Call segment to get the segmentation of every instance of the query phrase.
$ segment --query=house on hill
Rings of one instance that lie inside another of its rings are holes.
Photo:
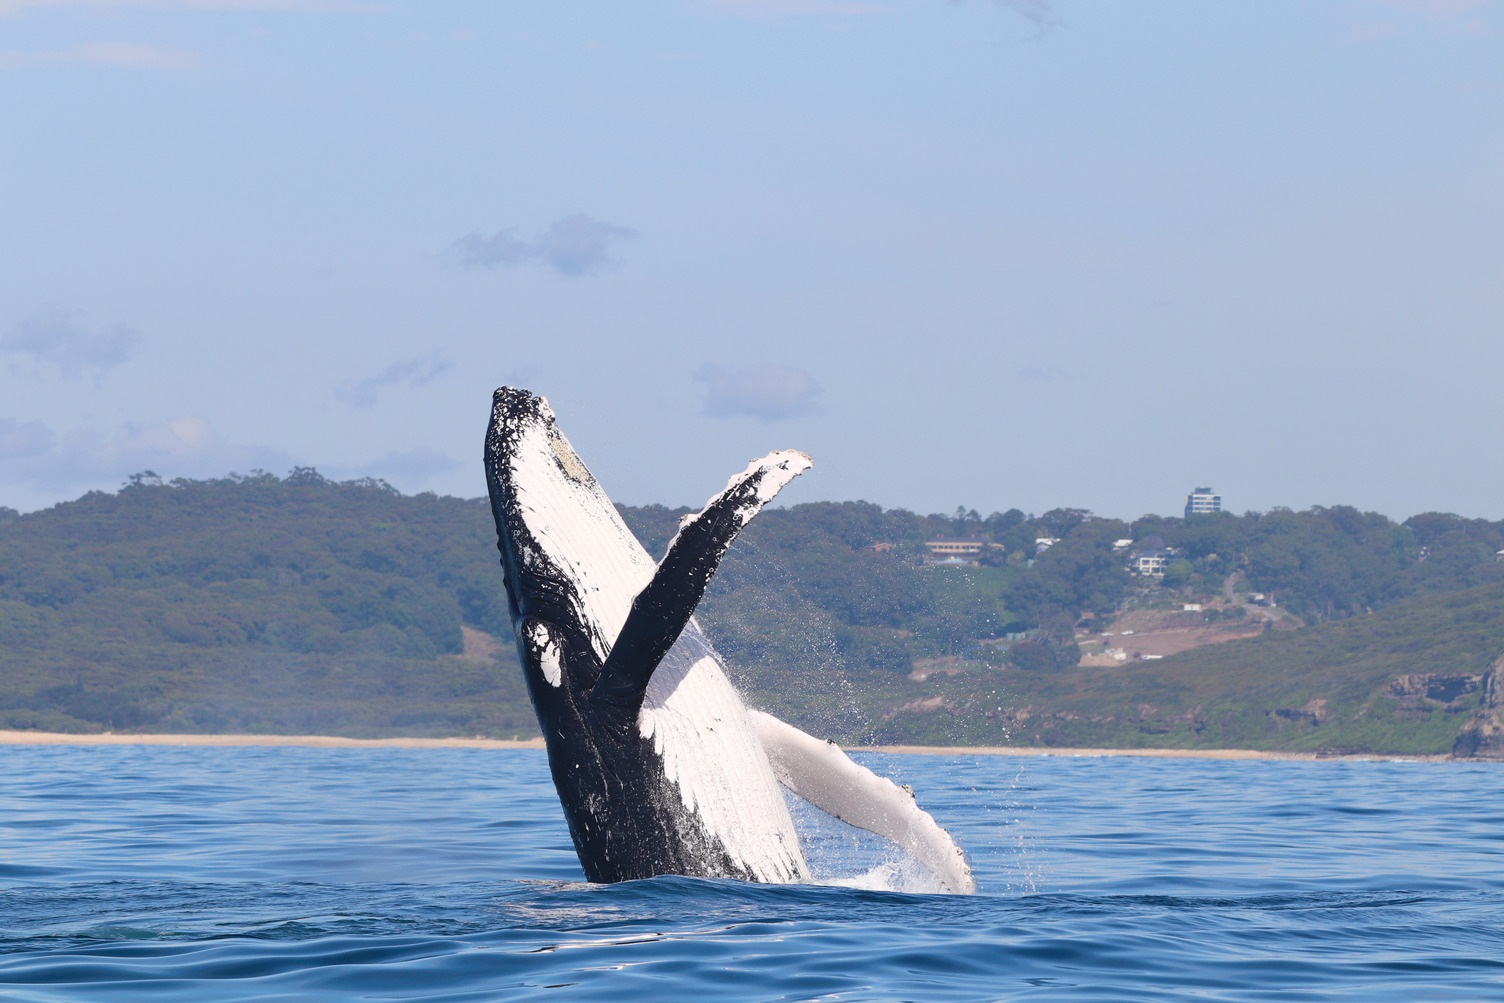
[[[925,557],[925,563],[933,565],[964,566],[975,566],[984,552],[990,550],[1000,551],[1004,549],[1003,545],[987,539],[938,536],[926,542],[927,553]]]
[[[1143,551],[1132,555],[1130,567],[1136,574],[1156,577],[1163,576],[1170,563],[1175,559],[1177,552],[1173,549],[1168,548]]]

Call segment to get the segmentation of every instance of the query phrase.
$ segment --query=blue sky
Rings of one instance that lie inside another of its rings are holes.
[[[0,0],[0,504],[31,511],[150,468],[170,479],[313,465],[331,477],[383,476],[403,491],[483,495],[480,450],[491,388],[509,381],[549,395],[574,445],[618,501],[698,505],[754,454],[794,446],[817,461],[785,500],[861,499],[924,511],[1081,508],[1116,517],[1176,512],[1193,485],[1214,485],[1234,510],[1352,504],[1400,518],[1430,509],[1504,518],[1498,435],[1504,424],[1504,9],[1499,0],[1334,0],[1318,3],[1019,0],[687,0],[652,4],[251,0]]]

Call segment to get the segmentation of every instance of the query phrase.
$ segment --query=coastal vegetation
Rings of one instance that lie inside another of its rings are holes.
[[[1076,509],[923,515],[852,501],[766,510],[731,548],[699,615],[750,700],[811,730],[847,741],[1251,748],[1491,755],[1497,743],[1492,667],[1504,649],[1504,523],[1432,513],[1398,522],[1346,507],[1115,521]],[[401,495],[378,480],[335,483],[305,467],[281,478],[268,474],[166,482],[146,471],[114,493],[98,492],[27,516],[0,508],[0,729],[525,736],[536,734],[508,624],[489,506],[481,499]],[[646,505],[621,511],[651,554],[661,554],[685,510]],[[926,546],[938,536],[978,541],[976,561],[937,567]],[[1131,572],[1134,553],[1170,550],[1162,576]],[[1152,637],[1177,641],[1159,658]]]

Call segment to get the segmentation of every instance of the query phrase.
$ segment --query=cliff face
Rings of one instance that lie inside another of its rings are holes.
[[[1504,760],[1504,702],[1500,696],[1499,676],[1504,670],[1504,655],[1500,655],[1479,679],[1479,705],[1472,720],[1464,726],[1453,748],[1453,757]]]

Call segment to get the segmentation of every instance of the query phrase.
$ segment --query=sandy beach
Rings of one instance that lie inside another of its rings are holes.
[[[896,745],[873,747],[870,751],[912,754],[969,754],[1011,756],[1100,757],[1180,758],[1191,759],[1316,761],[1342,759],[1357,760],[1380,760],[1397,759],[1433,761],[1451,761],[1449,756],[1409,756],[1376,754],[1346,755],[1236,749],[1162,749],[1150,748],[1128,749],[1045,747],[940,747]]]
[[[238,734],[78,734],[7,730],[0,730],[0,745],[159,745],[182,746],[286,746],[328,748],[403,748],[544,749],[543,739],[508,740],[480,738],[401,738],[359,739],[331,736]],[[1018,747],[953,747],[895,745],[867,747],[850,747],[846,750],[931,755],[965,754],[1007,756],[1102,757],[1116,756],[1163,758],[1247,760],[1319,760],[1342,759],[1367,760],[1398,759],[1441,762],[1452,761],[1449,756],[1337,755],[1232,749],[1215,750]]]
[[[475,738],[404,738],[360,739],[332,736],[304,736],[248,734],[78,734],[7,730],[0,730],[0,745],[164,745],[187,746],[289,746],[335,748],[415,748],[543,749],[543,739],[510,740]]]

